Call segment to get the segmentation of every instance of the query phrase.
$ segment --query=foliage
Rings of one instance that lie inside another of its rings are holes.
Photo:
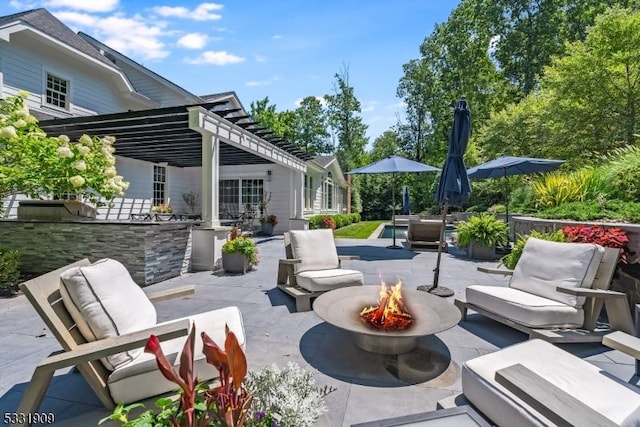
[[[558,206],[564,203],[579,201],[595,200],[599,197],[603,197],[611,193],[611,186],[604,175],[599,169],[593,168],[585,168],[569,173],[557,171],[545,174],[531,183],[536,206],[543,208],[548,208]]]
[[[224,243],[221,249],[223,253],[231,253],[240,252],[248,259],[251,265],[259,265],[259,258],[258,249],[255,241],[248,237],[244,236],[238,234],[237,227],[234,227],[227,242]]]
[[[560,230],[549,233],[540,232],[536,230],[531,230],[529,235],[519,235],[510,253],[500,258],[500,264],[505,266],[509,269],[514,269],[522,254],[525,244],[529,237],[532,237],[548,241],[563,242],[567,242],[568,240],[564,233]]]
[[[330,135],[328,131],[327,114],[320,100],[314,96],[308,96],[303,98],[295,112],[293,143],[303,151],[312,156],[329,153],[333,151],[333,146],[329,138]]]
[[[315,380],[312,372],[302,369],[295,363],[289,362],[284,369],[280,369],[277,365],[273,364],[256,373],[250,373],[246,383],[246,387],[254,397],[252,408],[265,413],[270,413],[277,419],[280,426],[285,427],[307,427],[312,426],[319,416],[327,411],[322,398],[336,389],[327,386],[319,388],[314,385]]]
[[[323,219],[327,218],[331,220],[334,224],[334,229],[343,227],[356,222],[360,222],[360,214],[356,213],[349,214],[341,214],[327,215],[321,214],[312,216],[308,218],[309,222],[309,229],[328,228],[332,227],[322,227]]]
[[[572,242],[593,243],[606,247],[623,249],[620,261],[626,263],[628,259],[629,249],[628,245],[629,241],[626,231],[615,227],[605,227],[598,225],[579,225],[575,226],[567,225],[562,230],[563,234]]]
[[[149,409],[135,419],[128,420],[130,410],[144,406],[137,404],[126,406],[119,404],[112,415],[100,421],[100,425],[109,420],[119,421],[125,426],[149,426],[160,427],[181,426],[185,427],[208,426],[240,427],[252,419],[249,413],[252,397],[243,383],[247,374],[246,358],[236,336],[227,326],[224,349],[220,348],[205,332],[201,333],[204,354],[208,363],[215,367],[219,372],[220,385],[212,388],[198,382],[194,375],[194,359],[195,327],[193,327],[184,345],[180,358],[180,365],[177,373],[164,354],[157,336],[151,335],[146,344],[144,351],[155,356],[159,370],[166,379],[178,385],[180,394],[178,399],[162,398],[155,402],[160,410],[159,414]]]
[[[593,201],[565,203],[554,208],[545,209],[531,215],[538,217],[549,219],[563,219],[579,221],[594,221],[599,220],[622,221],[636,223],[640,223],[640,203],[634,202],[624,202],[612,200],[608,200],[604,202],[604,207],[596,200]]]
[[[76,142],[72,143],[67,136],[50,137],[39,127],[37,119],[31,115],[25,101],[29,93],[23,92],[18,96],[10,96],[0,101],[0,194],[15,192],[25,193],[34,199],[46,195],[60,198],[71,194],[90,201],[97,205],[104,204],[99,202],[100,197],[109,200],[117,196],[123,196],[129,184],[116,172],[113,143],[116,139],[112,137],[97,138],[84,135]]]
[[[334,220],[333,218],[329,216],[325,216],[320,219],[320,228],[326,229],[327,228],[334,230],[336,229],[336,225]]]
[[[19,265],[20,255],[18,251],[5,249],[0,247],[0,289],[7,289],[16,285],[20,274],[19,271]]]
[[[275,104],[270,104],[269,97],[264,97],[266,98],[250,103],[250,113],[251,117],[262,125],[272,130],[277,135],[285,139],[291,140],[294,133],[293,113],[289,111],[277,112]]]
[[[632,202],[640,199],[640,147],[636,146],[628,146],[628,147],[616,149],[607,155],[605,163],[601,166],[602,172],[610,184],[611,189],[607,195],[609,198]]]
[[[200,202],[200,197],[199,193],[198,193],[191,191],[190,192],[181,194],[184,202],[190,209],[192,214],[195,214],[196,208],[199,206]]]
[[[364,221],[353,224],[334,230],[334,237],[349,238],[364,239],[368,239],[372,234],[384,221],[380,220],[375,221]]]
[[[264,223],[268,223],[274,226],[278,224],[277,216],[272,214],[270,214],[265,217],[261,217],[260,221]]]
[[[158,204],[160,205],[153,206],[151,210],[155,213],[166,214],[174,213],[173,212],[173,207],[169,204]]]
[[[458,245],[462,248],[468,247],[473,240],[491,247],[496,246],[506,246],[508,242],[508,225],[503,221],[498,219],[493,215],[483,213],[470,217],[468,220],[460,222],[457,227]]]
[[[260,214],[260,222],[266,222],[269,215],[268,212],[268,206],[271,200],[271,192],[262,195],[262,197],[259,204]],[[276,222],[277,224],[277,219]]]

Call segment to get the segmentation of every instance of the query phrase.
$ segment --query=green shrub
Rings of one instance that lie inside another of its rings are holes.
[[[0,289],[8,289],[16,284],[20,274],[19,271],[19,252],[15,250],[9,250],[0,248]]]
[[[552,208],[567,203],[581,201],[595,200],[600,196],[608,197],[613,192],[612,187],[611,180],[607,178],[603,171],[598,168],[584,168],[570,173],[562,172],[555,172],[547,174],[532,183],[532,188],[536,206],[540,208]]]
[[[460,222],[457,227],[458,245],[463,248],[468,247],[473,240],[488,246],[506,246],[508,242],[508,229],[507,225],[504,221],[497,219],[494,215],[490,215],[482,212],[481,214],[470,217],[468,220]]]
[[[563,219],[579,221],[594,221],[601,220],[622,221],[636,223],[640,223],[640,203],[632,202],[626,202],[614,200],[605,200],[602,204],[597,201],[577,202],[566,203],[556,207],[542,210],[532,215],[547,219]]]
[[[611,191],[608,197],[626,201],[632,201],[640,199],[640,147],[634,146],[628,146],[628,147],[616,149],[608,156],[608,160],[602,167],[604,174],[610,182],[611,186]]]
[[[333,224],[333,228],[339,228],[344,227],[353,223],[360,222],[361,218],[360,213],[352,213],[350,214],[318,215],[312,216],[308,218],[309,224],[309,229],[330,228],[328,225],[330,219]],[[324,225],[322,224],[324,219]]]
[[[240,237],[233,238],[227,241],[221,248],[222,252],[227,253],[231,253],[240,252],[246,256],[252,265],[256,265],[259,263],[258,250],[256,243],[250,238],[243,236],[238,236]]]
[[[487,213],[494,215],[500,213],[505,213],[506,211],[506,206],[503,204],[497,204],[493,205],[487,209]]]
[[[561,242],[568,242],[569,240],[564,234],[562,230],[557,230],[553,232],[549,233],[540,232],[532,229],[529,235],[519,235],[517,240],[511,252],[500,259],[500,264],[505,266],[509,269],[514,269],[521,256],[525,244],[529,237],[534,237],[543,240]]]

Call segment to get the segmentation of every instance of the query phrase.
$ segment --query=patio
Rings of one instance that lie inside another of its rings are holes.
[[[294,301],[275,287],[277,260],[285,255],[281,236],[258,240],[261,262],[257,269],[244,276],[213,275],[209,272],[192,273],[145,288],[154,291],[187,284],[195,286],[195,296],[156,304],[160,320],[237,304],[243,313],[247,337],[247,356],[250,370],[257,370],[274,362],[281,366],[293,361],[316,372],[316,385],[333,385],[337,390],[325,398],[329,411],[320,424],[328,426],[349,426],[356,423],[434,410],[438,400],[461,391],[460,366],[464,361],[526,339],[524,334],[475,314],[471,314],[468,321],[442,333],[419,340],[416,350],[396,357],[366,353],[353,345],[347,334],[321,321],[313,311],[294,313]],[[43,324],[24,296],[0,301],[0,408],[5,414],[15,410],[36,363],[59,348],[57,342],[44,328]],[[349,240],[341,239],[336,242],[341,255],[360,255],[360,261],[347,261],[349,267],[363,271],[366,284],[378,284],[380,275],[389,283],[400,277],[407,288],[432,283],[436,254],[432,252],[415,253],[408,250],[390,250],[386,248],[391,239]],[[80,374],[68,370],[57,373],[39,412],[54,412],[57,426],[92,426],[109,413],[101,405]],[[440,284],[454,290],[459,296],[469,284],[499,285],[507,282],[505,278],[476,272],[477,265],[496,266],[490,262],[471,262],[453,249],[442,258]],[[561,347],[591,362],[623,380],[638,384],[638,378],[634,376],[634,359],[599,345],[565,345]]]

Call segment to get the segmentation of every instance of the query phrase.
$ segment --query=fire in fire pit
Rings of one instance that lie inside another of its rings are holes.
[[[402,282],[400,281],[388,289],[384,282],[381,283],[378,306],[365,307],[361,312],[360,315],[368,324],[376,328],[384,331],[403,330],[410,326],[413,322],[413,316],[405,310],[405,307],[401,292]]]

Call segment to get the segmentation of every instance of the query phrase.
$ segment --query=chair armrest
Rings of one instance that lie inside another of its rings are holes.
[[[194,287],[190,285],[189,286],[185,286],[171,289],[163,291],[154,292],[146,295],[151,302],[158,302],[181,297],[189,296],[194,294]]]
[[[477,268],[477,272],[478,271],[491,274],[497,274],[505,276],[513,274],[513,270],[497,268],[484,267],[480,266],[478,267]]]
[[[575,288],[563,287],[559,286],[555,288],[558,292],[584,297],[592,297],[596,298],[609,299],[626,298],[626,294],[624,293],[613,291],[600,289],[580,288]]]
[[[55,370],[76,365],[80,363],[95,360],[117,353],[137,348],[143,347],[146,343],[150,335],[156,335],[160,341],[165,341],[187,335],[190,329],[190,323],[189,319],[182,319],[134,332],[83,344],[72,350],[57,354],[49,357],[39,363],[37,367],[51,370]]]
[[[640,338],[631,335],[621,331],[615,331],[604,336],[603,339],[602,344],[611,348],[618,350],[635,358],[640,360]]]
[[[539,375],[519,363],[496,371],[495,380],[535,410],[551,421],[554,425],[563,426],[584,426],[588,425],[607,426],[617,425],[601,414]]]
[[[360,256],[354,255],[339,255],[338,258],[340,261],[345,260],[359,260],[360,258]]]
[[[287,264],[292,265],[301,263],[303,261],[300,259],[280,259],[279,262],[281,264]]]

